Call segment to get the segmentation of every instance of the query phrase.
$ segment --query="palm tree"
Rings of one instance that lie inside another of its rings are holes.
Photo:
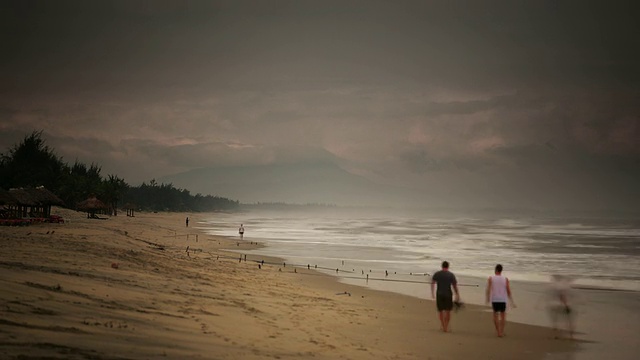
[[[122,179],[115,175],[108,175],[108,179],[104,180],[102,188],[103,198],[110,208],[114,216],[117,216],[118,203],[123,197],[128,187],[127,183]]]

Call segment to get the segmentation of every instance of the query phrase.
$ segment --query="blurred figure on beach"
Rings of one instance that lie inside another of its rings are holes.
[[[455,293],[455,302],[459,304],[460,298],[457,283],[457,279],[453,273],[449,271],[449,263],[443,260],[441,269],[432,275],[431,290],[432,299],[435,298],[438,315],[441,325],[442,332],[449,332],[449,325],[451,313],[454,303],[452,289]],[[437,285],[437,292],[436,289],[436,283]]]
[[[241,224],[239,228],[239,234],[241,239],[243,239],[243,237],[245,230],[243,224]]]
[[[190,226],[189,225],[189,217],[186,217],[186,227]]]
[[[513,300],[508,278],[507,278],[502,275],[503,267],[501,264],[497,264],[494,271],[494,275],[490,276],[488,279],[486,291],[486,303],[492,302],[491,303],[493,310],[493,319],[497,334],[498,337],[503,337],[506,321],[506,312],[508,301],[511,301],[511,306],[515,308],[516,306]]]
[[[551,278],[549,293],[549,302],[548,309],[552,323],[553,328],[556,333],[556,338],[558,338],[560,333],[563,329],[567,331],[571,339],[573,339],[575,331],[575,309],[572,305],[571,281],[570,277],[558,274],[554,274]]]

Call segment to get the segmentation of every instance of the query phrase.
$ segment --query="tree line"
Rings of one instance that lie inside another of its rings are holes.
[[[0,188],[7,189],[11,188],[43,186],[57,195],[68,208],[75,209],[77,203],[93,195],[108,205],[113,215],[117,215],[118,207],[131,204],[136,210],[161,211],[206,211],[235,210],[239,208],[239,202],[222,197],[202,194],[191,195],[187,189],[179,189],[170,184],[158,184],[155,180],[136,186],[131,186],[123,179],[111,173],[104,178],[101,174],[101,167],[93,162],[89,165],[76,161],[71,165],[65,162],[47,145],[42,137],[42,131],[34,131],[19,143],[9,148],[6,153],[0,154]]]

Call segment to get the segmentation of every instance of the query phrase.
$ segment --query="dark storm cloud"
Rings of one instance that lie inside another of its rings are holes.
[[[550,1],[277,1],[123,2],[2,2],[0,16],[3,55],[0,59],[0,145],[7,148],[32,130],[43,129],[51,143],[67,159],[101,163],[104,172],[121,174],[133,182],[199,167],[260,164],[325,159],[386,184],[400,184],[429,193],[428,188],[461,195],[460,203],[490,201],[501,196],[506,201],[534,201],[521,196],[532,179],[549,172],[600,179],[584,186],[584,192],[607,185],[603,172],[623,173],[609,184],[617,188],[638,177],[637,172],[625,170],[640,157],[640,93],[638,5],[632,2]],[[562,187],[549,181],[550,198],[560,198]]]
[[[3,61],[3,68],[17,70],[29,64],[29,73],[17,75],[28,86],[39,80],[58,82],[70,81],[69,89],[90,90],[92,81],[118,89],[130,85],[208,87],[210,81],[221,81],[217,86],[269,88],[269,80],[284,74],[293,77],[332,76],[366,82],[390,79],[483,88],[509,82],[561,80],[584,83],[637,81],[637,41],[628,36],[636,30],[631,3],[547,2],[403,2],[402,6],[386,2],[244,2],[149,3],[145,6],[135,2],[79,3],[10,3],[4,12],[8,54]]]

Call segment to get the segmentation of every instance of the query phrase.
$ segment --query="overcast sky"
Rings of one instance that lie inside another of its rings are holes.
[[[0,11],[2,54],[0,58],[0,147],[2,152],[34,130],[43,130],[46,141],[68,162],[98,163],[105,174],[117,174],[132,184],[196,168],[262,164],[329,161],[378,183],[414,189],[416,196],[439,205],[502,206],[547,208],[640,209],[640,11],[634,1],[324,1],[270,1],[126,1],[120,2],[2,1]]]

